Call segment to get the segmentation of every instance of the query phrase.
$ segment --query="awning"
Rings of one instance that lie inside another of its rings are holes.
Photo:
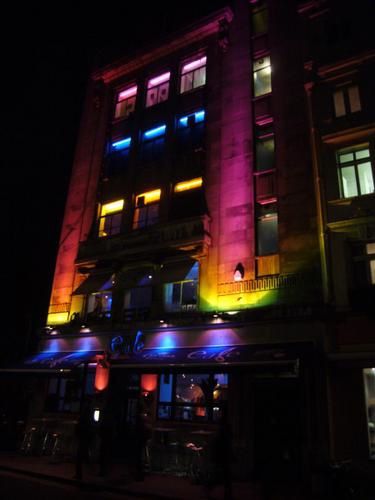
[[[86,295],[92,293],[108,290],[112,288],[112,281],[111,279],[113,272],[106,272],[104,273],[92,274],[88,276],[88,277],[84,282],[79,285],[77,289],[73,293],[73,295]]]
[[[197,367],[201,366],[216,367],[244,366],[275,367],[288,367],[293,371],[297,370],[299,358],[298,353],[284,348],[264,348],[252,345],[239,345],[235,346],[203,347],[186,348],[156,349],[145,349],[137,353],[111,356],[110,363],[113,368],[144,367],[150,368],[155,367]]]
[[[73,369],[86,362],[95,361],[95,355],[103,352],[101,351],[77,351],[75,352],[39,352],[27,358],[21,363],[12,367],[2,369],[1,371],[10,373],[35,372],[33,373],[44,372],[61,372],[70,371]]]
[[[162,283],[171,283],[180,281],[184,280],[189,272],[196,261],[190,259],[186,259],[181,261],[173,263],[167,263],[162,266],[160,273],[160,279]]]

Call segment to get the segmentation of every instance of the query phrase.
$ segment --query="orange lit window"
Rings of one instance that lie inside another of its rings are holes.
[[[140,194],[136,196],[135,208],[133,224],[133,229],[136,229],[148,226],[157,223],[159,218],[159,204],[161,193],[160,188],[155,190],[151,191]]]
[[[185,181],[180,182],[175,185],[174,190],[175,193],[186,191],[193,189],[199,188],[202,186],[203,182],[202,177],[197,177],[199,178],[196,178]]]

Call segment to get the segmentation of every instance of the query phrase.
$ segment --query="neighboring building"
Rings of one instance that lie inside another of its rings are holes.
[[[310,481],[313,468],[331,458],[375,459],[375,353],[373,312],[375,275],[374,114],[373,80],[375,51],[368,45],[349,47],[319,44],[330,20],[340,26],[340,14],[334,2],[234,1],[234,6],[217,11],[153,47],[94,71],[90,80],[63,224],[47,324],[40,337],[38,353],[24,363],[27,370],[50,372],[32,406],[32,416],[61,414],[61,425],[76,418],[85,395],[95,410],[112,409],[118,437],[115,453],[120,456],[129,444],[129,426],[134,425],[137,412],[145,414],[154,436],[150,443],[151,468],[183,467],[171,443],[186,440],[192,431],[213,432],[226,413],[232,425],[237,477],[258,479],[269,473],[271,454],[273,470],[287,477]],[[161,446],[168,431],[176,438]],[[348,408],[352,427],[347,428]]]

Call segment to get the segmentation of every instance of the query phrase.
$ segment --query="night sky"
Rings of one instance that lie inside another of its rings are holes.
[[[20,16],[18,12],[10,15],[9,21],[14,27],[14,36],[6,40],[3,62],[5,85],[3,108],[4,137],[2,206],[3,210],[3,263],[2,276],[5,307],[13,326],[3,332],[3,338],[11,345],[12,357],[22,357],[30,345],[25,339],[40,326],[47,309],[60,230],[87,80],[91,69],[99,61],[105,61],[135,51],[140,47],[149,45],[197,18],[225,5],[225,1],[213,0],[171,4],[165,1],[155,3],[141,2],[131,7],[127,1],[118,6],[112,2],[106,3],[106,10],[88,3],[87,10],[82,6],[71,10],[54,8],[52,12],[31,7]]]

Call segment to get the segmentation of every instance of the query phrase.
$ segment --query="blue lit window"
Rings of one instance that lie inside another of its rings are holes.
[[[125,138],[121,138],[115,141],[110,144],[110,153],[107,158],[106,165],[106,174],[110,176],[120,174],[126,170],[128,166],[129,162],[130,151],[131,143],[131,137],[127,137]]]
[[[204,110],[196,110],[198,111],[179,117],[177,121],[177,146],[180,151],[185,153],[188,151],[193,152],[203,150],[204,138],[205,120],[206,116]],[[190,159],[189,163],[191,163]]]
[[[197,307],[197,293],[198,283],[199,265],[197,261],[187,272],[185,271],[182,275],[182,280],[165,284],[165,309],[170,312],[187,311],[195,310]]]
[[[154,161],[160,159],[160,158],[164,151],[165,140],[166,126],[164,124],[145,131],[142,136],[142,149],[141,156],[143,161]]]

